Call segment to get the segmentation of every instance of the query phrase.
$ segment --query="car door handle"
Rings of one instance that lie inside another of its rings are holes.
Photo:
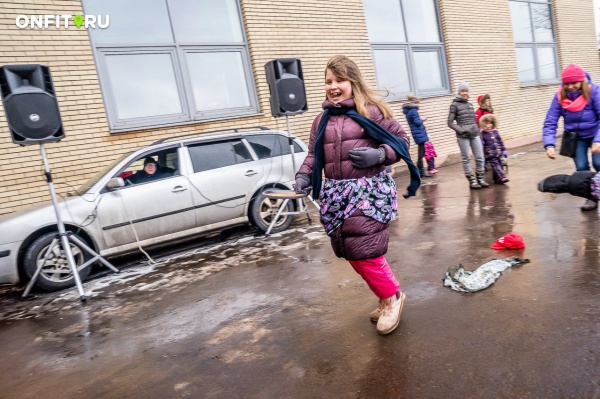
[[[187,190],[188,189],[182,186],[175,186],[172,191],[174,193],[179,193]]]
[[[249,176],[247,177],[252,176],[258,174],[258,172],[252,170],[248,170],[245,175],[245,176]]]

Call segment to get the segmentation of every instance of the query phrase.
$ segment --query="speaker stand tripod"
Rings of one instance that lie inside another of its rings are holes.
[[[57,221],[58,233],[47,249],[42,262],[38,262],[37,268],[22,296],[23,299],[28,296],[47,261],[52,257],[55,246],[61,247],[65,255],[75,282],[81,302],[87,301],[79,273],[79,271],[90,265],[97,260],[116,273],[120,271],[74,235],[66,231],[65,227],[61,218],[56,195],[45,150],[43,143],[40,143],[40,147],[46,178],[48,184]],[[78,267],[75,262],[71,248],[70,242],[76,245],[93,256],[93,257]]]
[[[288,115],[286,115],[285,114],[288,137],[288,141],[290,146],[292,161],[293,172],[295,175],[296,171],[296,167],[294,153],[294,143],[292,138],[290,124]]]
[[[273,217],[271,222],[265,234],[267,237],[271,232],[271,231],[281,216],[291,215],[306,214],[309,222],[313,222],[310,216],[310,212],[314,212],[316,210],[309,210],[307,200],[313,204],[317,211],[321,210],[319,204],[315,201],[311,195],[296,193],[291,190],[267,189],[262,194],[269,199],[282,200],[277,211]],[[288,115],[285,115],[289,142],[292,160],[293,173],[295,176],[296,168],[294,153],[294,143],[292,138],[290,124]],[[296,210],[289,212],[285,211],[290,200],[296,200]]]

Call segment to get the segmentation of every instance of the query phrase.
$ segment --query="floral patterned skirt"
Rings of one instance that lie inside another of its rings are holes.
[[[600,172],[598,172],[592,177],[591,182],[591,194],[595,199],[600,200]]]
[[[366,178],[337,180],[325,178],[320,195],[321,200],[320,207],[320,219],[329,237],[355,210],[360,209],[363,214],[383,223],[388,223],[394,219],[397,213],[397,192],[395,183],[389,174],[384,171],[372,177]]]

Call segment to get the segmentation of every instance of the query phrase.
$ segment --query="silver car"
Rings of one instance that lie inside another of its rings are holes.
[[[160,140],[151,145],[121,157],[59,203],[60,214],[67,230],[75,234],[103,257],[109,257],[139,250],[139,246],[144,248],[185,239],[236,225],[250,223],[264,233],[281,204],[260,194],[267,188],[291,189],[294,181],[294,165],[299,168],[307,153],[307,147],[300,139],[293,137],[294,163],[287,133],[260,128],[248,131],[207,135],[189,135]],[[19,283],[31,278],[43,258],[57,232],[55,212],[50,201],[15,213],[0,216],[0,283]],[[74,280],[61,249],[57,247],[35,283],[41,288],[49,291],[62,289],[74,285]],[[283,231],[291,224],[293,216],[287,215],[278,220],[271,232]],[[89,255],[72,243],[73,254],[78,265],[83,264]],[[142,171],[151,160],[155,162],[152,178],[142,180]],[[83,280],[90,273],[91,265],[79,272]],[[287,211],[293,211],[294,204],[290,200]]]

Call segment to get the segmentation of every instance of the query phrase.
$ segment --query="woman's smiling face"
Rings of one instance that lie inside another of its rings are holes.
[[[352,98],[352,87],[350,81],[341,79],[334,75],[330,69],[327,69],[326,74],[325,88],[326,90],[326,96],[329,101],[333,103],[339,103],[347,99]]]
[[[575,92],[579,90],[581,90],[582,84],[582,82],[571,82],[567,83],[564,83],[563,86],[566,90],[568,92]]]

